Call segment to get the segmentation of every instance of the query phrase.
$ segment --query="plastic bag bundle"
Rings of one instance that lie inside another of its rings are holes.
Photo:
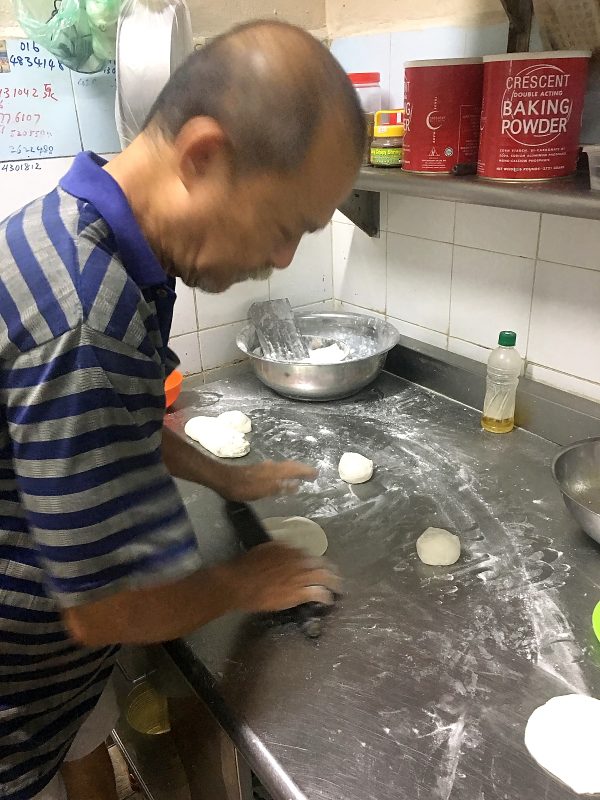
[[[122,147],[127,146],[140,131],[154,102],[171,75],[193,50],[193,43],[190,16],[185,0],[127,0],[123,6],[119,20],[117,39],[117,92],[115,112],[116,123]]]
[[[102,70],[108,60],[115,57],[115,46],[120,0],[47,0],[13,0],[17,20],[27,35],[55,56],[67,67],[78,72],[93,73]]]

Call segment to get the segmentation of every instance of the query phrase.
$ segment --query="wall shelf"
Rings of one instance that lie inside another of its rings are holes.
[[[591,192],[588,174],[579,173],[575,176],[550,182],[517,184],[482,180],[474,176],[461,177],[451,176],[422,176],[399,170],[363,167],[356,182],[354,195],[362,194],[362,206],[374,200],[373,194],[383,192],[403,194],[410,196],[442,200],[590,219],[600,220],[600,192]],[[366,233],[378,235],[371,229]]]

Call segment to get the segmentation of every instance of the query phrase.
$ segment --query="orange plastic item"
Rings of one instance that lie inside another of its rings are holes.
[[[181,391],[183,379],[182,373],[174,369],[165,381],[166,408],[171,407],[177,399]]]

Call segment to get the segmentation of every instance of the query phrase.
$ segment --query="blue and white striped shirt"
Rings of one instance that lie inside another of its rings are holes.
[[[117,647],[85,649],[68,637],[59,609],[97,600],[120,590],[152,585],[189,574],[201,566],[195,536],[178,492],[161,459],[161,434],[164,411],[164,379],[171,366],[167,345],[175,295],[170,282],[143,236],[123,193],[94,154],[80,154],[58,188],[0,224],[0,797],[12,800],[31,798],[52,779],[82,722],[94,706],[113,667]]]

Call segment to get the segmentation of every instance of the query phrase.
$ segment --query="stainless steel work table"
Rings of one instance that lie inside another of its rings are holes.
[[[523,735],[529,713],[552,696],[574,692],[600,693],[600,645],[592,636],[591,613],[600,596],[600,549],[580,531],[566,512],[549,470],[556,446],[521,429],[503,437],[481,432],[477,412],[385,373],[372,388],[349,400],[326,404],[297,403],[277,397],[248,374],[205,386],[189,380],[169,424],[180,432],[189,416],[240,408],[253,419],[252,450],[248,459],[297,458],[320,466],[320,475],[296,496],[256,503],[261,516],[304,514],[321,523],[329,538],[328,557],[339,566],[345,580],[345,595],[326,623],[320,641],[309,641],[294,627],[273,627],[268,620],[240,615],[218,620],[186,638],[166,645],[167,652],[214,714],[276,800],[433,800],[564,800],[575,795],[537,767],[524,748]],[[207,560],[222,559],[238,551],[215,496],[184,482],[180,486]],[[460,535],[464,554],[451,568],[427,568],[416,558],[415,539],[428,526],[444,527]],[[338,479],[337,462],[344,450],[355,450],[373,458],[377,469],[371,482],[351,488]]]

